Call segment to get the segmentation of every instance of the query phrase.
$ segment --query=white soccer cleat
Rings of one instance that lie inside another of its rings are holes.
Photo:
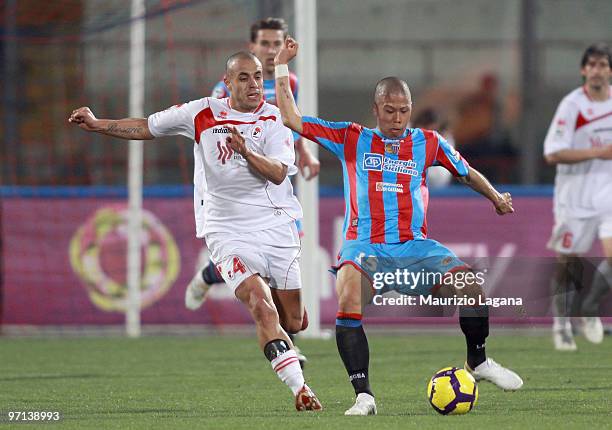
[[[477,381],[486,380],[496,385],[504,390],[514,391],[519,389],[523,386],[523,381],[518,374],[502,366],[489,357],[487,360],[479,365],[475,369],[471,369],[466,362],[465,364],[465,368]]]
[[[200,308],[204,302],[206,298],[208,292],[211,286],[204,281],[202,277],[202,271],[198,270],[188,285],[186,289],[185,296],[185,307],[190,310],[194,311]]]
[[[375,415],[377,414],[377,410],[374,397],[367,393],[360,393],[357,397],[354,405],[343,414],[349,416],[360,416]]]
[[[558,351],[576,351],[577,347],[572,333],[571,328],[555,329],[553,331],[553,338],[555,349]]]
[[[604,334],[603,326],[600,317],[582,317],[582,331],[586,339],[591,343],[598,344],[603,342]]]

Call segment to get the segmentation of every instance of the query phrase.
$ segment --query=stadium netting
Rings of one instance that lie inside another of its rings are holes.
[[[72,109],[88,105],[99,119],[128,117],[130,28],[130,2],[121,0],[61,0],[50,2],[21,0],[0,2],[4,26],[0,46],[5,71],[0,83],[5,98],[0,107],[0,134],[4,144],[0,146],[0,165],[2,248],[0,300],[3,324],[42,326],[123,325],[125,301],[126,191],[128,160],[128,143],[79,129],[67,121]],[[291,23],[292,3],[240,0],[146,0],[146,13],[137,19],[146,22],[145,113],[149,114],[173,105],[210,95],[213,85],[222,78],[227,55],[247,47],[251,22],[269,15],[281,14]],[[203,241],[195,239],[192,203],[193,146],[186,138],[163,138],[145,145],[144,158],[145,214],[143,248],[143,323],[216,323],[224,320],[225,306],[234,306],[231,300],[213,306],[198,315],[183,312],[183,288],[194,273]],[[227,322],[244,323],[248,316],[240,312]],[[160,311],[153,306],[163,297],[169,304]],[[226,298],[227,292],[219,291],[216,295]]]

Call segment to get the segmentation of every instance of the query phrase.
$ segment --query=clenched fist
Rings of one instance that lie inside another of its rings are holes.
[[[246,159],[250,151],[246,145],[245,139],[241,134],[235,126],[230,128],[231,133],[230,136],[226,137],[226,143],[230,146],[232,150],[236,152]]]
[[[499,199],[495,203],[495,207],[497,214],[502,215],[513,213],[514,211],[512,203],[512,198],[510,193],[507,192],[500,195]]]
[[[299,45],[293,38],[287,37],[281,49],[277,54],[274,60],[274,64],[277,65],[284,64],[288,64],[297,54]]]
[[[69,118],[69,122],[77,124],[81,128],[87,131],[93,131],[97,130],[97,123],[98,119],[93,114],[89,107],[81,107],[74,110]]]

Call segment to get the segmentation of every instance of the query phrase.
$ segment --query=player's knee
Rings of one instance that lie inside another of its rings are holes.
[[[303,322],[301,318],[291,318],[283,324],[282,325],[283,329],[288,333],[291,334],[295,334],[302,330],[302,322]]]
[[[481,284],[476,276],[472,270],[459,272],[455,273],[456,279],[454,286],[455,294],[461,296],[466,296],[470,298],[479,299],[484,299],[484,291]]]
[[[359,311],[361,307],[359,294],[349,290],[344,290],[338,297],[338,310],[342,312],[354,312]]]
[[[290,334],[295,334],[306,329],[308,326],[308,318],[307,313],[305,307],[302,312],[297,312],[287,317],[288,316],[279,315],[281,319],[281,325],[284,330]]]
[[[359,312],[361,309],[361,297],[362,295],[358,284],[354,283],[342,282],[344,283],[338,283],[337,287],[338,305],[338,310],[341,312]]]
[[[277,310],[272,299],[268,296],[263,288],[259,284],[257,278],[245,280],[238,288],[236,291],[236,295],[247,307],[256,323],[265,326],[272,324],[278,324],[279,318]]]
[[[336,286],[336,290],[338,298],[338,311],[353,313],[362,311],[362,304],[367,304],[371,299],[373,294],[371,285],[367,279],[358,271],[350,265],[344,265],[339,270]]]

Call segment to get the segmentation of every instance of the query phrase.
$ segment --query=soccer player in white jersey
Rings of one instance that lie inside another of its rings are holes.
[[[261,62],[263,67],[263,96],[267,103],[275,103],[274,57],[283,44],[288,35],[288,27],[284,19],[271,17],[254,22],[250,28],[249,51],[255,55]],[[205,265],[199,267],[187,287],[185,293],[185,306],[189,309],[194,311],[200,308],[206,299],[212,286],[223,282],[223,278],[215,268],[214,264],[205,257],[208,253],[207,249],[203,248],[198,259],[198,266],[202,261],[206,261]],[[305,142],[298,134],[293,133],[295,148],[298,156],[297,165],[305,179],[310,180],[319,174],[320,164],[317,158],[313,156]],[[223,79],[214,86],[212,97],[221,99],[229,96],[230,92]],[[297,77],[291,72],[290,77],[291,89],[297,100],[298,86]],[[303,367],[307,359],[295,344],[293,344]],[[302,235],[301,223],[297,221],[298,231]],[[290,332],[289,337],[294,340]]]
[[[316,396],[306,384],[292,343],[283,327],[292,332],[299,332],[306,325],[301,298],[299,260],[301,249],[295,221],[302,216],[301,207],[294,195],[288,175],[296,173],[293,136],[283,125],[279,110],[263,100],[263,78],[261,62],[250,52],[238,52],[227,60],[225,81],[231,92],[230,98],[219,99],[207,97],[152,114],[147,118],[112,120],[96,118],[88,107],[81,107],[72,112],[69,120],[83,129],[125,139],[147,140],[162,136],[181,135],[194,140],[194,202],[197,237],[205,239],[219,271],[238,299],[247,307],[255,322],[259,344],[278,376],[294,393],[296,410],[318,410],[322,408]]]
[[[575,284],[581,277],[582,268],[579,257],[589,251],[596,237],[600,238],[605,258],[597,268],[591,287],[583,301],[581,308],[583,333],[590,342],[599,343],[603,341],[603,329],[598,310],[599,304],[612,285],[612,89],[610,85],[612,54],[609,47],[601,42],[588,47],[582,56],[581,69],[584,85],[572,91],[561,101],[548,131],[544,145],[544,153],[546,161],[557,166],[554,194],[554,210],[555,224],[548,247],[558,254],[557,272],[552,282],[554,319],[553,330],[554,345],[557,350],[576,350],[571,327],[570,312],[579,286]]]

